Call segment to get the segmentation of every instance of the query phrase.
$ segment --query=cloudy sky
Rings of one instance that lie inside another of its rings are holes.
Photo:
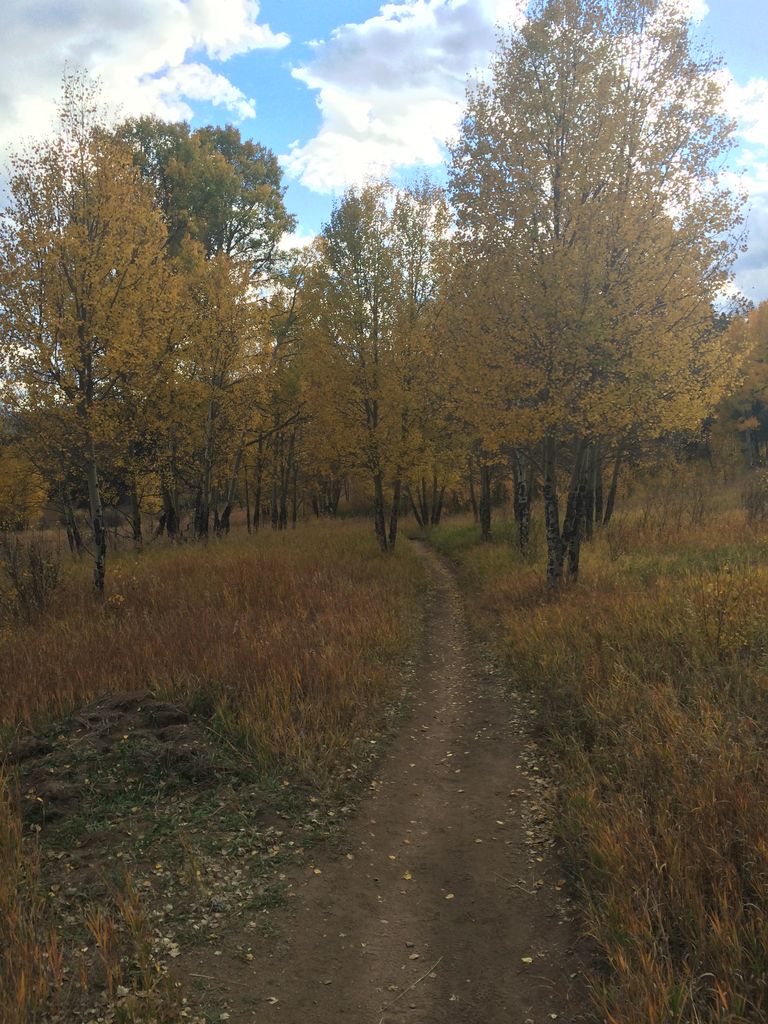
[[[107,98],[128,114],[151,112],[168,119],[188,119],[194,124],[230,122],[280,155],[288,186],[288,207],[299,216],[299,235],[311,236],[327,216],[336,193],[369,173],[385,173],[400,179],[424,169],[439,173],[445,139],[450,136],[460,115],[467,74],[486,67],[499,25],[517,18],[520,0],[209,0],[3,0],[0,46],[0,153],[43,131],[50,120],[64,66],[84,68],[101,76]],[[739,260],[737,282],[755,302],[768,297],[768,58],[764,44],[768,23],[765,0],[668,0],[685,6],[696,19],[697,33],[727,61],[727,105],[739,121],[739,151],[732,163],[732,176],[748,187],[751,198],[749,251]]]

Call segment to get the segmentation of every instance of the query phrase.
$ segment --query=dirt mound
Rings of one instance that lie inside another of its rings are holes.
[[[18,739],[6,755],[6,762],[17,767],[24,817],[30,823],[44,824],[82,812],[84,800],[118,795],[125,782],[141,782],[168,790],[175,785],[213,783],[219,771],[221,756],[204,730],[181,705],[161,700],[148,692],[106,694],[56,725],[44,735],[28,735]]]

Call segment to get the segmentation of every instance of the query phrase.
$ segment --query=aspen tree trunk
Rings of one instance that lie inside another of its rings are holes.
[[[197,496],[194,526],[196,536],[204,539],[208,537],[210,520],[211,496],[211,490],[214,450],[214,423],[217,413],[215,401],[213,399],[209,402],[206,420],[202,474]]]
[[[132,537],[135,549],[141,552],[143,545],[142,525],[141,512],[138,491],[135,475],[131,474],[130,495]]]
[[[603,501],[603,466],[602,445],[598,441],[595,446],[594,459],[593,465],[594,469],[594,520],[595,524],[598,528],[602,525],[604,512]]]
[[[179,518],[177,510],[177,505],[174,493],[167,487],[163,484],[162,491],[163,505],[164,507],[160,522],[158,525],[158,536],[162,533],[163,528],[166,530],[169,540],[176,541],[179,529]]]
[[[68,487],[64,486],[61,490],[61,502],[64,513],[67,536],[69,547],[72,554],[79,558],[82,554],[83,546],[82,536],[78,526],[70,493]]]
[[[255,474],[255,487],[254,500],[253,523],[254,531],[258,532],[261,524],[262,487],[263,475],[263,435],[260,434],[258,440],[258,453],[256,461]]]
[[[389,534],[387,548],[388,552],[394,552],[397,537],[398,527],[399,509],[401,497],[401,480],[397,479],[394,484],[390,515]]]
[[[581,542],[584,531],[588,485],[589,445],[580,444],[573,473],[568,501],[567,532],[564,524],[563,537],[567,552],[569,581],[575,583],[578,579]]]
[[[565,515],[562,530],[562,545],[563,555],[568,557],[568,579],[575,581],[578,575],[578,570],[583,519],[584,485],[585,463],[588,451],[588,445],[583,441],[579,441],[577,445],[568,493]]]
[[[281,447],[280,479],[278,529],[283,530],[287,528],[288,522],[288,497],[291,480],[294,460],[295,440],[295,430],[290,435],[287,452],[282,452],[282,443]]]
[[[227,488],[225,498],[225,506],[221,515],[218,532],[228,534],[230,530],[230,519],[236,493],[237,481],[241,468],[244,452],[244,435],[242,435],[236,451],[231,474],[227,484]]]
[[[615,460],[608,495],[606,501],[605,510],[603,518],[603,525],[607,525],[610,522],[614,509],[617,491],[619,476],[623,458],[623,452],[620,448]]]
[[[329,490],[330,496],[328,510],[330,515],[336,516],[338,512],[338,507],[344,486],[344,481],[333,479],[330,484]]]
[[[291,522],[292,528],[296,529],[298,513],[298,463],[294,459],[292,478],[293,476],[292,489],[292,505]]]
[[[406,493],[418,526],[423,529],[425,525],[419,506],[414,500],[411,488],[409,484],[406,489]]]
[[[518,547],[522,554],[528,550],[530,531],[530,497],[528,481],[527,461],[523,453],[516,449],[513,455],[512,465],[515,490],[514,507],[518,530]]]
[[[440,523],[442,514],[445,492],[445,484],[443,484],[439,491],[435,502],[433,505],[431,516],[431,525],[436,526]]]
[[[418,493],[420,513],[422,523],[426,524],[429,520],[429,507],[426,486],[426,481],[424,477],[420,478]]]
[[[562,579],[563,549],[560,526],[557,490],[557,478],[556,443],[553,438],[548,437],[544,439],[543,452],[543,493],[546,537],[547,543],[547,583],[553,587],[558,586]]]
[[[244,494],[246,506],[246,519],[247,533],[250,535],[252,531],[251,518],[251,512],[249,486],[248,478],[247,463],[244,466],[244,470],[243,474],[244,478]]]
[[[273,436],[273,446],[271,493],[270,514],[271,528],[277,531],[279,524],[278,489],[278,478],[281,471],[280,450],[282,447],[282,438],[280,434]]]
[[[490,466],[483,464],[480,468],[480,475],[481,493],[479,507],[479,516],[481,531],[481,537],[483,542],[489,541],[491,536],[491,479]]]
[[[380,549],[383,553],[387,553],[388,549],[388,544],[386,531],[384,498],[382,474],[380,470],[374,474],[374,530]]]
[[[470,500],[474,522],[477,523],[479,518],[479,510],[474,487],[474,474],[471,456],[468,462],[468,476]]]
[[[589,541],[593,540],[594,528],[595,496],[595,480],[596,448],[593,443],[588,450],[584,473],[585,485],[583,509],[584,531],[585,539]]]
[[[93,583],[97,594],[102,595],[104,589],[106,569],[107,540],[99,481],[97,463],[92,452],[87,468],[87,478],[94,547],[94,560]]]

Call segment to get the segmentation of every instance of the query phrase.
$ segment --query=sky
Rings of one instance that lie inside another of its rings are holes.
[[[101,77],[105,98],[127,116],[148,113],[193,124],[231,123],[278,154],[287,186],[286,205],[298,218],[296,242],[310,238],[318,231],[344,187],[381,173],[401,182],[425,173],[440,179],[445,149],[461,115],[467,77],[486,68],[497,38],[497,26],[515,23],[523,0],[221,0],[1,0],[2,32],[0,39],[0,158],[50,126],[64,68],[83,69]],[[736,283],[756,303],[768,297],[768,5],[765,0],[665,0],[684,8],[694,19],[696,37],[724,59],[726,107],[738,122],[738,148],[727,167],[727,180],[749,192],[748,247],[736,266]]]

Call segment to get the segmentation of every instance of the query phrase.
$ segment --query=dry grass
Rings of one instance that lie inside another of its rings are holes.
[[[95,964],[84,956],[86,948],[65,948],[41,875],[40,851],[37,845],[24,839],[21,821],[16,811],[13,780],[0,771],[0,1020],[5,1024],[26,1024],[53,1019],[64,1020],[67,1009],[78,1002],[73,993],[104,993],[103,1004],[111,1006],[119,993],[122,998],[111,1019],[120,1024],[172,1024],[179,1019],[179,990],[151,954],[151,928],[135,890],[128,881],[110,908],[92,905],[85,910],[83,925],[99,952]],[[131,978],[124,968],[127,961],[136,964]]]
[[[611,970],[595,981],[595,996],[604,1018],[612,1024],[755,1024],[768,1018],[768,701],[768,551],[764,527],[751,528],[740,511],[711,512],[697,524],[685,515],[668,520],[663,532],[642,507],[610,528],[584,553],[583,582],[553,598],[542,585],[540,564],[523,563],[506,543],[477,546],[470,526],[446,527],[435,541],[461,563],[477,627],[497,640],[517,681],[540,694],[541,720],[560,758],[563,785],[562,826],[582,898],[587,927],[600,945]]]
[[[0,595],[0,750],[25,728],[42,729],[101,693],[154,690],[160,696],[178,698],[201,714],[228,750],[236,749],[263,771],[292,774],[321,788],[340,776],[383,723],[385,711],[402,697],[402,675],[396,662],[416,639],[424,580],[421,564],[406,546],[395,559],[378,556],[368,524],[315,524],[289,534],[231,537],[224,542],[173,548],[154,546],[143,554],[112,554],[104,602],[95,601],[90,589],[90,566],[63,562],[60,582],[38,588],[35,567],[60,564],[48,538],[35,538],[35,547],[6,546],[5,592]],[[53,1018],[74,1023],[91,1004],[117,1024],[169,1024],[180,1019],[181,995],[157,950],[158,920],[143,907],[129,876],[106,896],[62,916],[59,885],[49,892],[51,871],[41,871],[41,857],[59,857],[46,836],[24,835],[13,778],[0,773],[0,1021],[4,1024],[36,1024]],[[173,862],[172,836],[166,853]]]
[[[209,714],[214,722],[263,765],[281,761],[316,777],[338,765],[377,721],[384,705],[398,695],[399,682],[388,666],[412,638],[416,597],[422,582],[421,567],[406,548],[394,559],[380,559],[364,525],[314,524],[296,532],[148,551],[141,556],[125,553],[111,560],[105,602],[96,604],[90,591],[88,565],[72,567],[48,602],[49,610],[30,624],[8,619],[0,635],[1,696],[0,724],[9,729],[57,718],[100,693],[149,689],[183,699]]]
[[[0,960],[4,968],[0,972],[0,1019],[6,1024],[27,1024],[49,1000],[61,984],[60,972],[56,971],[57,962],[55,932],[47,918],[44,899],[39,880],[39,858],[36,851],[24,852],[21,823],[16,813],[9,780],[3,771],[0,775]]]

